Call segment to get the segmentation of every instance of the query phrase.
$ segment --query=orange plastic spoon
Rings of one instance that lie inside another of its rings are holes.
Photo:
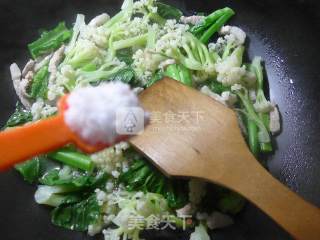
[[[65,95],[59,100],[58,107],[59,110],[57,115],[50,118],[10,129],[0,132],[0,170],[5,170],[14,165],[25,160],[40,154],[43,154],[60,148],[67,144],[72,143],[76,144],[80,149],[87,153],[91,153],[99,151],[108,146],[107,144],[103,144],[91,145],[85,142],[75,133],[71,131],[64,121],[64,112],[68,107],[66,100],[69,95]],[[124,140],[127,136],[121,136],[118,141]]]

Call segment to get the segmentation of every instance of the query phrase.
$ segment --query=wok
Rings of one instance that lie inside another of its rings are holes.
[[[273,175],[307,200],[320,207],[320,93],[320,76],[319,72],[320,56],[320,47],[318,43],[320,36],[320,5],[317,1],[275,0],[224,0],[208,1],[176,0],[168,2],[179,7],[189,13],[196,11],[201,12],[210,12],[215,9],[227,6],[231,7],[237,12],[231,23],[243,28],[248,33],[248,58],[259,54],[265,61],[265,65],[268,75],[271,99],[278,103],[282,116],[283,127],[282,132],[275,140],[277,150],[267,158],[268,167]],[[0,124],[3,125],[10,114],[14,109],[16,98],[11,82],[8,69],[11,62],[16,61],[21,65],[26,62],[28,54],[26,48],[26,44],[38,37],[38,29],[54,27],[59,20],[64,20],[70,25],[74,21],[76,13],[84,13],[89,18],[103,12],[114,13],[119,10],[122,1],[110,0],[28,0],[0,0],[0,7]],[[6,240],[21,240],[91,239],[84,234],[65,230],[51,225],[49,211],[46,207],[40,206],[35,203],[33,197],[35,186],[27,185],[14,170],[0,174],[0,238]],[[258,239],[262,240],[291,239],[289,235],[279,227],[268,217],[249,203],[242,213],[235,218],[236,223],[231,227],[212,233],[212,238],[217,240],[221,239],[244,240]],[[146,238],[154,240],[167,239],[188,239],[185,233],[174,231],[158,232],[145,233]]]

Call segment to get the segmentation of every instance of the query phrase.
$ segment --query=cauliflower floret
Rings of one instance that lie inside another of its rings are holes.
[[[201,92],[210,97],[216,100],[217,101],[221,102],[223,105],[224,103],[221,98],[220,95],[215,93],[210,90],[208,86],[203,86],[200,90]]]
[[[216,43],[210,43],[208,46],[210,51],[214,51],[218,53],[222,53],[226,46],[228,45],[232,47],[237,47],[243,45],[245,42],[246,37],[246,33],[241,29],[237,27],[231,26],[223,26],[219,33],[222,36],[217,39]]]
[[[176,60],[174,59],[169,59],[162,61],[159,65],[159,69],[162,69],[163,70],[168,66],[176,63]]]
[[[167,50],[174,49],[180,47],[183,43],[183,37],[184,33],[188,31],[189,27],[188,25],[182,24],[177,23],[176,20],[167,20],[166,23],[160,31],[159,34],[160,38],[157,42],[155,47],[155,51],[158,52],[166,52]]]
[[[176,210],[177,216],[181,216],[192,215],[193,211],[191,203],[186,204],[184,207],[183,207],[179,209]]]
[[[225,71],[220,71],[224,67],[217,65],[217,70],[218,74],[217,81],[222,82],[224,85],[229,86],[240,82],[242,78],[245,74],[246,73],[244,65],[243,67],[229,67],[231,68]]]
[[[119,143],[114,146],[101,151],[97,153],[91,155],[91,157],[92,161],[96,164],[99,169],[102,169],[113,176],[114,177],[118,177],[120,173],[121,172],[122,172],[123,165],[128,165],[127,160],[124,156],[123,151],[127,149],[129,147],[128,143],[122,142],[123,143]]]
[[[101,232],[101,231],[103,227],[101,224],[91,224],[89,225],[88,226],[88,234],[89,236],[93,236]]]
[[[205,227],[201,224],[199,226],[195,227],[195,231],[190,235],[190,240],[210,240],[210,238],[207,232]]]
[[[244,44],[246,38],[246,34],[241,28],[233,26],[230,26],[226,25],[228,26],[223,26],[220,31],[220,34],[225,36],[225,39],[228,41],[232,42],[237,46]]]
[[[180,21],[185,24],[199,25],[197,24],[199,24],[204,20],[205,16],[194,15],[192,16],[181,16]]]
[[[142,13],[147,14],[148,12],[155,13],[157,12],[157,7],[154,6],[154,0],[141,0],[139,1],[135,1],[133,5],[133,8],[136,13]]]
[[[43,99],[39,98],[31,107],[31,111],[33,118],[34,121],[44,118],[46,118],[52,115],[58,111],[57,107],[53,106],[51,106],[45,103]]]
[[[256,101],[254,104],[254,106],[255,110],[259,113],[264,113],[272,111],[274,108],[274,107],[270,101],[264,101],[260,102]]]
[[[233,219],[229,216],[225,214],[215,211],[208,215],[208,213],[203,213],[197,212],[196,216],[197,220],[204,222],[205,221],[209,229],[213,230],[214,229],[226,227],[233,224],[234,223]]]
[[[231,91],[239,91],[243,89],[243,86],[240,84],[235,84],[231,86]]]
[[[231,107],[237,102],[237,98],[236,95],[232,94],[230,91],[226,91],[222,92],[221,97],[220,95],[213,92],[206,86],[204,86],[199,90],[203,93],[221,103],[227,106]]]
[[[276,134],[280,131],[281,127],[280,120],[280,114],[277,106],[274,106],[273,110],[270,113],[270,122],[269,127],[270,131],[272,134]]]
[[[225,59],[223,60],[219,60],[215,65],[217,73],[218,73],[217,80],[227,86],[230,86],[240,82],[243,77],[244,77],[246,73],[246,69],[244,65],[241,68],[242,61],[243,47],[239,47],[234,50],[232,54]]]
[[[103,27],[97,27],[89,25],[86,25],[81,28],[80,37],[83,39],[90,40],[96,44],[98,46],[102,48],[104,48],[107,46],[109,37],[109,33]]]
[[[226,105],[231,107],[232,106],[237,102],[237,96],[229,91],[225,91],[223,92],[222,92],[221,96],[222,100],[226,103]]]
[[[133,63],[132,65],[136,73],[138,78],[142,84],[143,85],[145,85],[149,80],[152,76],[152,73],[156,71],[159,67],[161,62],[165,60],[165,57],[159,54],[154,53],[147,49],[141,50],[143,49],[138,49],[133,55]]]
[[[101,14],[95,17],[90,21],[88,25],[94,27],[98,27],[102,25],[107,22],[110,18],[110,16],[106,13],[102,13],[104,14]]]
[[[273,110],[274,108],[273,104],[270,101],[266,100],[266,99],[262,90],[258,90],[257,92],[256,101],[254,104],[254,106],[255,110],[259,113],[267,113]]]
[[[127,21],[120,24],[118,28],[113,29],[112,35],[114,33],[116,33],[117,35],[121,34],[124,34],[125,37],[132,37],[144,34],[148,32],[149,25],[149,21],[148,18],[134,17],[131,21]]]
[[[227,40],[222,37],[219,37],[216,42],[217,43],[209,43],[208,46],[209,51],[221,53],[219,52],[222,52],[227,42]]]

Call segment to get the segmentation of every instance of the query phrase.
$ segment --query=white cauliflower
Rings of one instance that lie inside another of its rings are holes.
[[[227,106],[231,107],[237,102],[237,98],[236,95],[235,95],[229,91],[225,91],[220,95],[215,93],[210,90],[208,86],[204,86],[199,90],[203,93],[221,103]]]
[[[205,18],[205,16],[195,15],[191,16],[181,16],[180,21],[185,24],[189,24],[196,25],[200,24]]]
[[[243,45],[245,41],[246,37],[246,33],[240,28],[239,27],[231,26],[227,25],[222,27],[219,33],[224,36],[224,37],[228,42],[232,42],[233,43],[237,46]]]
[[[270,131],[272,134],[276,134],[280,132],[281,128],[280,119],[280,114],[277,106],[274,106],[273,110],[270,113],[270,122],[269,127]]]
[[[58,111],[58,108],[56,106],[52,106],[48,104],[45,103],[43,99],[39,98],[38,98],[36,102],[35,101],[31,107],[31,111],[33,118],[34,121],[41,119],[46,118],[53,115],[54,114]]]
[[[246,73],[246,69],[245,66],[241,66],[242,62],[242,57],[244,49],[243,47],[239,47],[234,50],[232,54],[225,59],[224,60],[222,59],[217,62],[215,66],[218,74],[217,79],[220,82],[224,84],[222,85],[230,86],[235,84],[240,83],[243,77]]]
[[[190,239],[191,240],[210,240],[210,238],[208,234],[204,225],[202,224],[198,225],[200,226],[195,227],[195,231],[191,234]]]

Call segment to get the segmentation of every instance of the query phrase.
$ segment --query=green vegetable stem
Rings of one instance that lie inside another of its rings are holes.
[[[53,159],[61,162],[73,167],[87,171],[92,171],[94,166],[89,156],[71,149],[65,148],[52,153],[48,154],[49,157]]]

